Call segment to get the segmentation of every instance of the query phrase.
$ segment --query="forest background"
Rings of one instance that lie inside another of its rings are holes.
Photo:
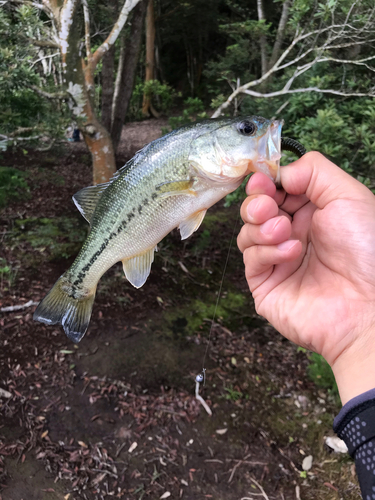
[[[2,0],[0,15],[0,147],[48,149],[66,137],[68,126],[79,127],[92,156],[94,184],[108,180],[116,169],[115,156],[124,122],[162,114],[170,118],[170,129],[196,119],[223,115],[254,114],[285,119],[284,134],[298,139],[309,150],[319,150],[333,158],[339,165],[371,186],[375,167],[374,45],[375,35],[374,7],[372,0],[330,0],[319,3],[308,0],[261,0],[249,2],[244,0],[189,0],[181,2],[166,0],[111,0],[105,4],[92,0],[45,0],[40,3],[32,0]]]

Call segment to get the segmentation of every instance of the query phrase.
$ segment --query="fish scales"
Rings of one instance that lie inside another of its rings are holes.
[[[136,287],[142,286],[150,271],[156,246],[173,228],[180,227],[181,237],[186,238],[199,227],[207,209],[227,194],[235,190],[251,171],[262,171],[276,180],[279,170],[281,122],[266,120],[260,117],[247,117],[243,118],[211,120],[197,124],[183,127],[151,143],[144,148],[118,172],[108,184],[86,188],[75,195],[74,200],[78,208],[91,225],[91,230],[80,252],[69,270],[62,275],[34,313],[34,319],[49,324],[61,323],[68,337],[79,342],[88,327],[97,284],[102,274],[118,261],[122,261],[126,277]]]

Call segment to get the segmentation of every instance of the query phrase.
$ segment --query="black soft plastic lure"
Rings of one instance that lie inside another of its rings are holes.
[[[285,137],[281,137],[281,150],[284,151],[289,151],[293,153],[300,158],[306,153],[306,150],[304,146],[297,141],[293,139]]]

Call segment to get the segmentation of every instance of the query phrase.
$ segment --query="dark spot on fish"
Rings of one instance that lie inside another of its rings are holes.
[[[152,193],[151,197],[154,201],[157,197],[158,195],[155,191],[154,193]]]
[[[130,221],[135,216],[134,211],[132,212],[127,215],[128,221]]]
[[[88,263],[83,267],[81,272],[78,275],[76,279],[72,284],[73,288],[81,284],[88,271],[92,266],[97,259],[105,249],[108,245],[109,241],[109,238],[106,238],[104,242],[102,244],[99,250],[94,253]]]
[[[149,204],[149,200],[147,198],[143,200],[143,205],[146,206]]]
[[[141,214],[143,209],[142,205],[139,205],[138,208],[138,213]]]

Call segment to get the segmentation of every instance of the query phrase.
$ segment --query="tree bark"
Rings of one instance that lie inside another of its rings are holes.
[[[112,108],[112,101],[114,97],[114,69],[115,49],[114,45],[103,57],[101,76],[102,91],[101,102],[101,123],[107,130],[111,130]]]
[[[285,29],[288,19],[289,11],[291,4],[291,0],[285,0],[283,7],[282,12],[279,23],[276,39],[274,44],[272,53],[269,64],[270,68],[275,64],[280,54],[282,44],[284,40]]]
[[[113,108],[113,117],[111,131],[111,135],[115,152],[120,140],[122,129],[128,108],[134,84],[135,74],[141,46],[142,38],[143,26],[145,18],[147,6],[149,0],[141,0],[141,2],[135,7],[132,20],[130,36],[126,39],[123,51],[125,55],[122,65],[120,79]],[[121,66],[121,57],[118,65]]]
[[[148,4],[146,19],[146,58],[145,79],[145,83],[153,79],[154,77],[155,55],[155,30],[154,7],[153,0],[150,0]],[[142,113],[145,116],[149,116],[150,112],[149,112],[151,101],[150,96],[144,94],[143,98]]]
[[[262,76],[267,73],[268,64],[267,63],[267,50],[266,43],[267,45],[267,40],[265,35],[261,35],[260,38],[261,61],[261,68]],[[257,4],[258,16],[259,21],[265,21],[265,17],[263,9],[263,5],[262,0],[257,0]]]
[[[91,51],[90,34],[90,24],[88,4],[85,0],[81,1],[84,11],[85,40],[87,61],[86,63],[80,51],[81,40],[80,36],[82,25],[82,18],[76,14],[79,0],[44,0],[46,8],[50,13],[57,30],[57,36],[61,53],[63,73],[63,84],[70,97],[70,107],[73,118],[77,123],[92,156],[93,168],[93,184],[107,182],[116,171],[115,156],[110,134],[98,120],[95,112],[94,101],[95,92],[94,83],[94,75],[96,66],[100,60],[113,46],[127,19],[130,12],[140,0],[125,0],[119,16],[105,42],[97,48],[93,55]]]
[[[101,100],[101,123],[109,132],[111,128],[112,110],[112,105],[114,90],[115,52],[117,51],[114,44],[103,57],[101,76],[102,91]],[[108,0],[107,5],[109,20],[113,25],[118,17],[118,0]]]

